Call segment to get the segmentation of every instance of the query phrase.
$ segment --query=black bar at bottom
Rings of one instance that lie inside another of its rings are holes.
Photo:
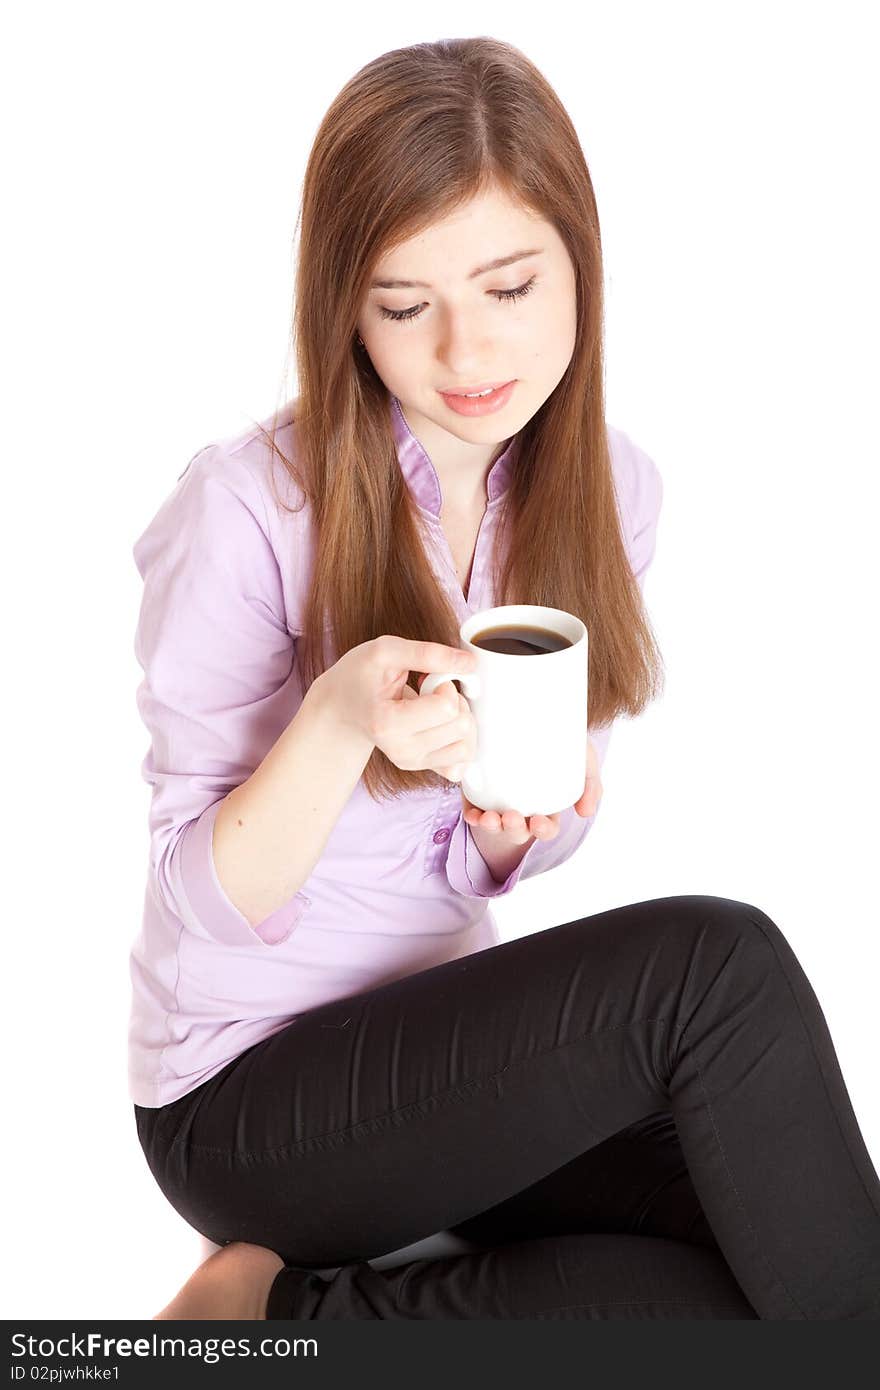
[[[154,1390],[157,1376],[185,1374],[187,1390],[240,1382],[243,1371],[255,1387],[332,1386],[363,1384],[365,1373],[381,1377],[398,1372],[408,1386],[448,1375],[467,1386],[491,1368],[493,1384],[504,1376],[557,1386],[574,1371],[579,1383],[650,1384],[658,1374],[658,1357],[668,1357],[666,1368],[685,1379],[689,1370],[701,1380],[722,1363],[727,1384],[739,1372],[765,1375],[778,1358],[787,1382],[801,1371],[812,1381],[846,1384],[848,1390],[875,1382],[879,1340],[875,1323],[837,1331],[826,1324],[781,1331],[778,1324],[701,1320],[605,1322],[546,1319],[505,1321],[359,1322],[340,1323],[205,1321],[177,1322],[96,1320],[88,1322],[6,1320],[7,1382],[10,1386],[100,1384]]]

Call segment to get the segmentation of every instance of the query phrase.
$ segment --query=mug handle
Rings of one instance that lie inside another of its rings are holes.
[[[482,685],[482,680],[479,674],[474,672],[458,673],[434,673],[427,674],[419,689],[419,696],[428,695],[434,692],[438,686],[448,681],[460,681],[464,696],[468,701],[479,696]],[[465,764],[461,782],[467,777],[468,783],[475,794],[468,799],[472,800],[479,795],[482,782],[479,764],[479,760]]]
[[[465,697],[469,700],[479,696],[482,683],[481,677],[475,672],[458,673],[454,672],[446,673],[439,673],[435,672],[427,674],[419,689],[419,695],[428,695],[432,693],[442,684],[448,681],[460,681]]]

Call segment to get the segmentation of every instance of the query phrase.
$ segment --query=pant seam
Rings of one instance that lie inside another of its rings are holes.
[[[465,1091],[473,1093],[514,1068],[534,1059],[580,1042],[587,1038],[597,1038],[606,1034],[651,1023],[666,1025],[667,1020],[663,1018],[643,1018],[629,1023],[595,1031],[588,1030],[566,1041],[538,1051],[529,1056],[520,1058],[486,1077],[464,1082],[458,1086],[448,1087],[429,1096],[420,1098],[393,1109],[330,1132],[259,1151],[235,1151],[234,1158],[250,1162],[262,1160],[275,1155],[307,1152],[310,1146],[332,1139],[348,1135],[365,1125],[369,1126],[388,1120],[429,1102],[453,1095],[463,1100]],[[187,1145],[188,1151],[230,1157],[228,1148],[191,1143]],[[169,1155],[182,1140],[179,1135],[169,1148]]]

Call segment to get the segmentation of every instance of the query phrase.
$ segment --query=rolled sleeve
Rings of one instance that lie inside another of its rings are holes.
[[[560,814],[559,829],[552,841],[535,840],[518,864],[502,884],[496,881],[481,854],[471,833],[471,828],[462,818],[452,835],[447,863],[447,876],[451,887],[463,896],[478,897],[500,897],[511,892],[522,878],[528,879],[563,864],[580,846],[595,820],[595,815],[584,820],[572,807]]]
[[[240,945],[250,932],[266,946],[278,945],[287,939],[309,905],[309,899],[300,891],[255,926],[233,905],[217,877],[213,854],[213,828],[222,798],[184,828],[168,858],[166,870],[174,903],[189,908],[190,926],[199,933],[207,928],[211,937],[230,945]]]
[[[511,891],[518,881],[522,870],[522,861],[502,885],[495,880],[478,850],[467,823],[461,815],[450,839],[446,865],[447,880],[454,891],[466,897],[486,898],[503,896]]]

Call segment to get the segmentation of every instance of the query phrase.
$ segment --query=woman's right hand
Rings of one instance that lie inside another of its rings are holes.
[[[466,702],[451,681],[444,682],[431,695],[420,696],[406,683],[410,672],[469,672],[477,669],[477,657],[468,650],[386,634],[349,650],[317,678],[313,685],[343,725],[356,731],[386,755],[399,769],[409,771],[431,770],[446,778],[452,770],[473,760],[476,752],[475,721]]]

